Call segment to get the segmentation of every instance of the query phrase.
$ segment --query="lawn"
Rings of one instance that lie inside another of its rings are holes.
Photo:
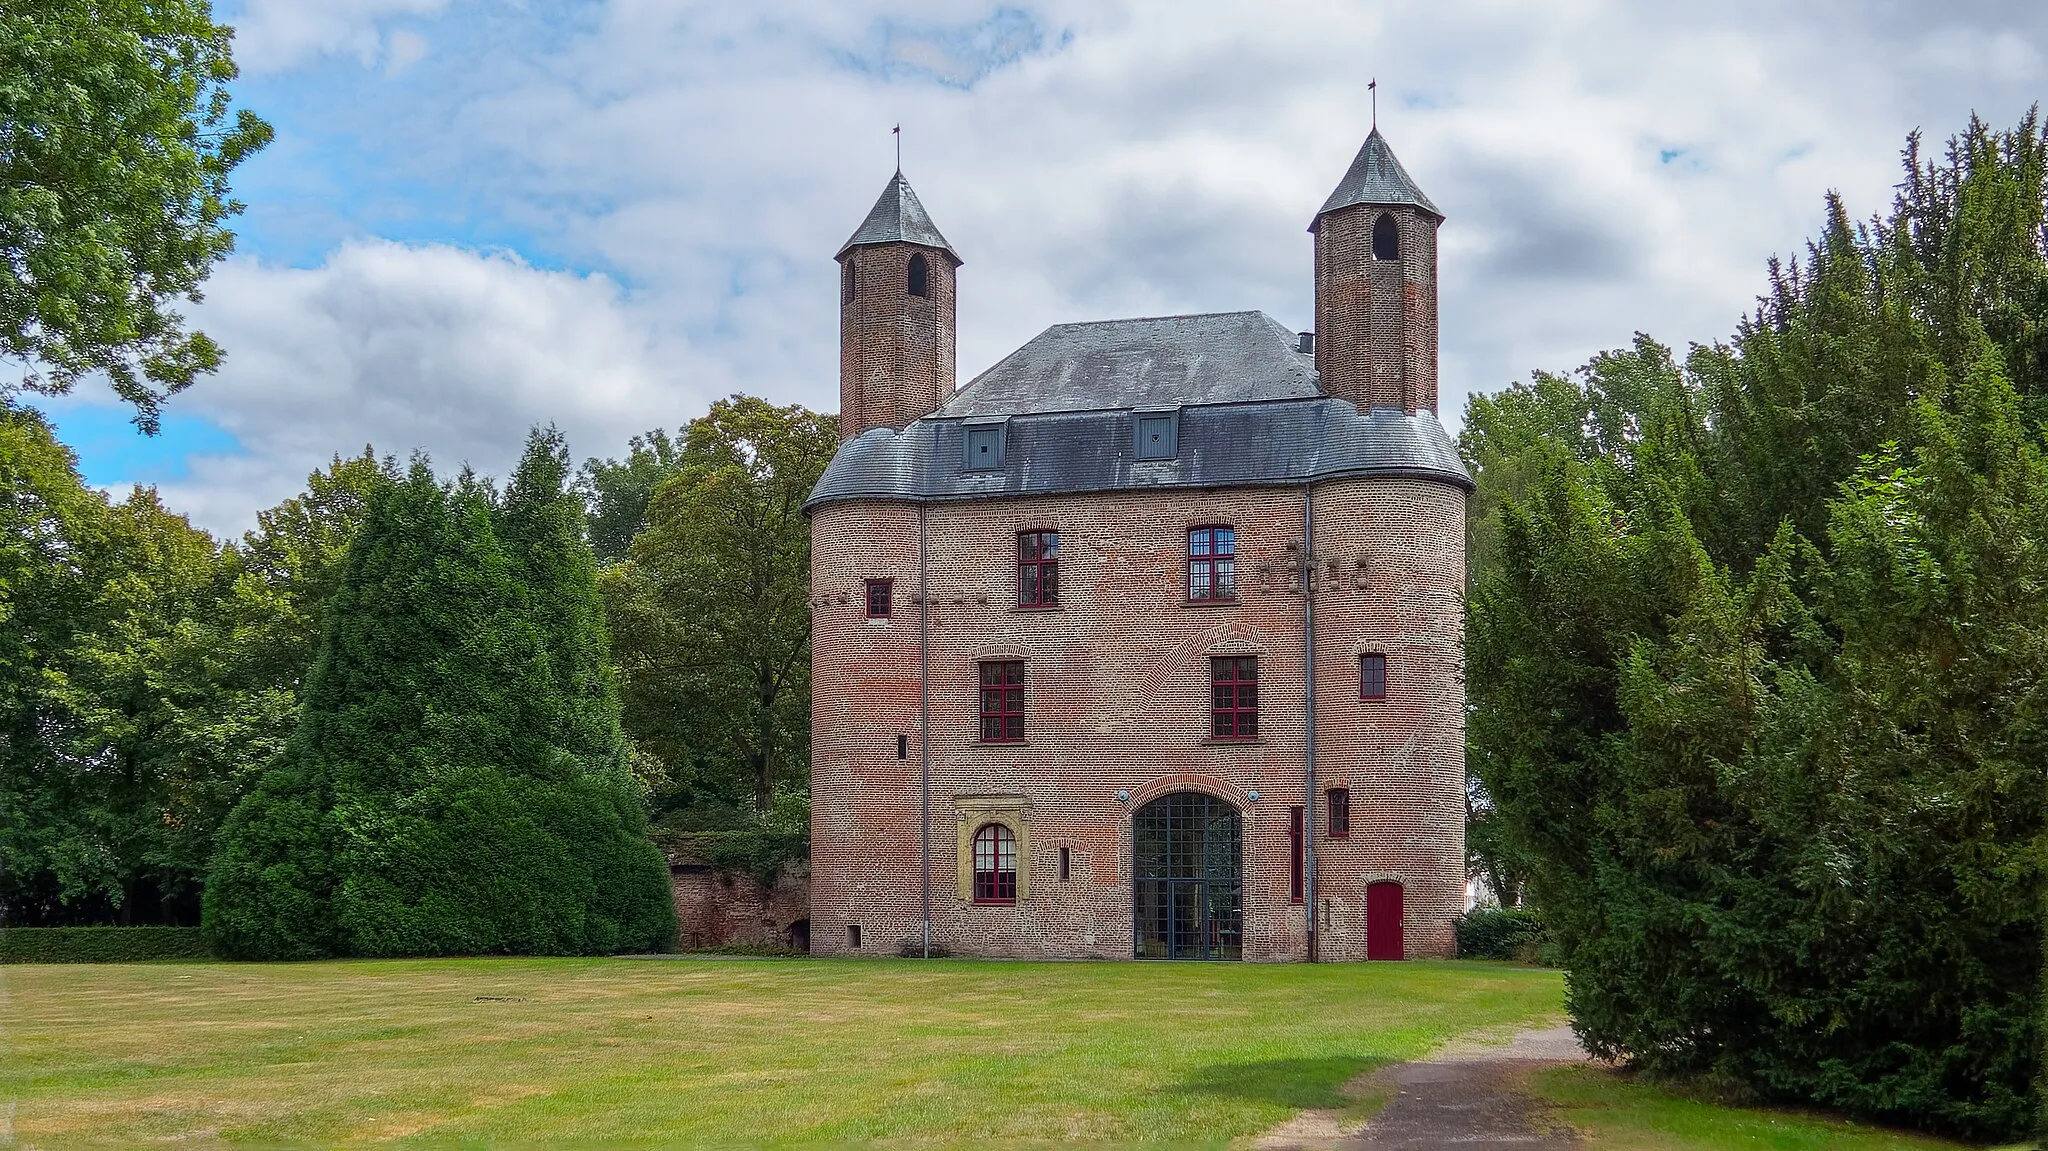
[[[1575,1128],[1586,1136],[1586,1151],[1950,1151],[1967,1145],[1902,1132],[1880,1129],[1821,1114],[1799,1110],[1732,1108],[1687,1097],[1682,1093],[1594,1067],[1568,1067],[1537,1073],[1531,1085],[1533,1094],[1550,1106],[1549,1119]]]
[[[1341,1106],[1338,1085],[1385,1062],[1413,1058],[1456,1033],[1531,1024],[1558,1016],[1562,982],[1555,971],[1453,962],[1329,966],[691,958],[668,960],[435,960],[258,965],[197,963],[0,967],[0,1101],[13,1101],[12,1136],[23,1144],[128,1144],[175,1139],[327,1143],[375,1140],[761,1145],[879,1140],[932,1147],[985,1141],[1220,1144],[1286,1120],[1299,1108]]]

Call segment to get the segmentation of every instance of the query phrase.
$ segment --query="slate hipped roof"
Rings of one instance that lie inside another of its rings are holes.
[[[964,263],[938,230],[899,169],[893,176],[860,226],[835,255],[835,259],[844,257],[848,250],[860,245],[895,242],[907,242],[937,249],[945,253],[956,267]]]
[[[1317,213],[1317,223],[1323,215],[1343,208],[1358,205],[1413,206],[1441,219],[1444,215],[1426,196],[1394,155],[1375,125],[1337,187]],[[1316,231],[1317,224],[1312,222],[1309,231]]]
[[[1348,476],[1407,476],[1472,488],[1451,437],[1431,413],[1383,409],[1361,412],[1351,402],[1322,394],[1311,355],[1299,352],[1295,334],[1259,311],[1054,325],[958,391],[938,411],[902,429],[873,428],[842,444],[805,506],[856,499],[939,500],[1159,488],[1293,485]],[[1169,460],[1136,459],[1136,419],[1140,413],[1175,412],[1177,448]],[[1002,464],[987,471],[966,467],[966,431],[992,425],[1002,428]]]

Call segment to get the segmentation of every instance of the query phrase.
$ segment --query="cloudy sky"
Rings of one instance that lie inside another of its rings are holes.
[[[191,314],[229,353],[224,369],[173,400],[162,437],[141,440],[120,409],[88,391],[50,406],[96,484],[153,483],[203,527],[237,533],[336,452],[429,450],[439,464],[503,472],[533,422],[560,424],[579,456],[618,454],[632,432],[683,423],[735,390],[831,409],[836,406],[835,252],[893,170],[891,125],[903,123],[905,173],[960,255],[960,369],[963,382],[1051,322],[1258,308],[1294,328],[1311,326],[1310,218],[1370,128],[1367,80],[1380,79],[1379,123],[1405,165],[1441,208],[1443,415],[1454,426],[1465,399],[1541,369],[1567,369],[1643,330],[1676,345],[1725,336],[1759,291],[1768,256],[1799,251],[1833,188],[1862,216],[1888,202],[1907,132],[1946,137],[1974,112],[2005,126],[2048,91],[2048,7],[2035,0],[1816,0],[1812,2],[1116,0],[685,3],[681,0],[215,0],[238,31],[239,99],[278,127],[277,142],[238,173],[241,243]]]

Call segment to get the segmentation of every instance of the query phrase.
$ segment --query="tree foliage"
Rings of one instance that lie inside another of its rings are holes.
[[[302,712],[288,745],[222,830],[205,898],[205,926],[225,953],[249,957],[514,953],[597,953],[665,947],[676,930],[664,863],[646,836],[642,798],[628,771],[589,556],[575,499],[561,489],[568,465],[558,435],[537,432],[503,499],[470,477],[444,487],[420,459],[403,478],[376,486],[331,602]]]
[[[311,478],[326,504],[309,508],[304,496],[271,513],[239,546],[222,546],[165,509],[152,489],[137,489],[117,504],[85,485],[70,454],[31,410],[0,409],[0,619],[0,760],[0,899],[13,923],[197,921],[200,889],[217,827],[293,727],[300,681],[312,655],[305,620],[317,615],[328,590],[318,557],[290,542],[286,517],[308,536],[344,537],[352,528],[346,493],[360,492],[379,467],[368,455]]]
[[[2048,465],[2043,455],[2048,309],[2048,140],[2032,114],[2010,133],[1975,123],[1932,163],[1908,146],[1905,182],[1889,215],[1859,226],[1830,198],[1825,231],[1800,261],[1770,267],[1770,290],[1729,344],[1694,349],[1682,364],[1648,338],[1598,358],[1574,378],[1545,377],[1473,406],[1463,444],[1478,481],[1469,628],[1472,758],[1567,966],[1574,1024],[1592,1048],[1659,1072],[1711,1073],[1775,1098],[1808,1100],[1970,1135],[2013,1135],[2031,1123],[2041,1042],[2043,799],[2048,796]]]
[[[231,170],[271,140],[272,128],[246,109],[229,118],[232,28],[214,23],[208,0],[12,0],[0,10],[0,268],[0,354],[23,363],[23,375],[0,388],[62,393],[91,372],[105,373],[145,430],[154,432],[161,401],[219,365],[221,350],[202,333],[186,330],[174,304],[199,296],[199,286],[234,242],[224,223],[242,207],[228,195]]]
[[[761,814],[773,810],[777,789],[807,789],[809,720],[809,522],[801,508],[839,443],[833,419],[797,406],[777,407],[757,398],[737,396],[718,402],[686,431],[675,475],[660,486],[649,503],[647,527],[633,540],[627,562],[608,573],[605,586],[617,658],[624,682],[626,722],[638,745],[661,762],[667,779],[655,797],[658,808],[750,803]]]
[[[683,444],[659,428],[630,438],[625,460],[588,458],[576,477],[575,489],[585,504],[591,548],[600,563],[611,564],[624,560],[633,538],[646,526],[648,507],[656,490],[679,471]]]

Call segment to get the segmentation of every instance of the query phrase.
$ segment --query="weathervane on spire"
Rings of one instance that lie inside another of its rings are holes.
[[[1371,95],[1372,115],[1372,127],[1376,130],[1377,122],[1377,97],[1376,93],[1377,81],[1375,77],[1368,83],[1368,90]],[[899,145],[899,167],[900,165],[900,143]]]
[[[900,122],[893,127],[892,132],[895,139],[896,159],[896,171],[900,174],[901,170],[902,148],[901,126]]]

